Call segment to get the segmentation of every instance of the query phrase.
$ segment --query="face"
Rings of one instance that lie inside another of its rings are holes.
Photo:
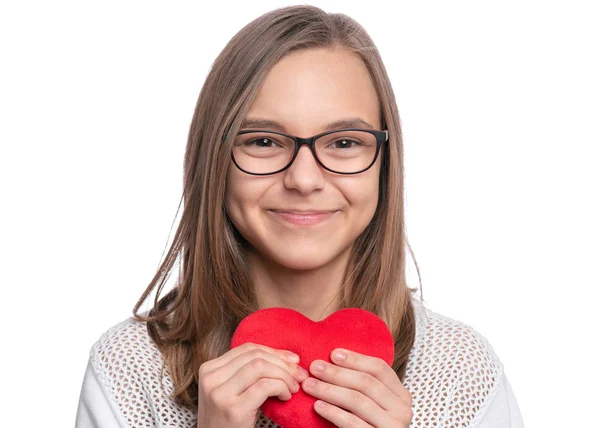
[[[355,240],[368,225],[377,208],[381,152],[372,168],[355,175],[341,175],[327,171],[320,166],[307,146],[303,145],[292,165],[282,172],[268,176],[252,176],[241,171],[231,162],[228,173],[226,204],[229,216],[239,231],[253,247],[254,255],[269,263],[276,263],[287,268],[301,270],[317,269],[348,255]],[[372,126],[359,126],[365,128],[380,129],[378,98],[367,69],[358,57],[344,50],[312,49],[294,52],[280,60],[269,72],[245,119],[266,119],[278,122],[282,127],[281,132],[301,137],[309,137],[325,131],[328,123],[350,118],[359,118]]]

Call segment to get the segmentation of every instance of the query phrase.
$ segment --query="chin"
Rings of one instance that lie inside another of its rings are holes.
[[[278,235],[268,234],[259,239],[255,236],[246,239],[253,249],[254,254],[268,263],[274,263],[286,269],[301,271],[308,271],[322,268],[348,256],[353,242],[349,240],[345,230],[334,234],[317,234],[313,232],[303,236],[296,234],[286,235],[282,233]]]
[[[322,259],[318,259],[307,257],[301,257],[293,258],[288,256],[284,259],[276,259],[275,261],[282,266],[286,268],[291,270],[304,271],[308,271],[315,270],[327,265],[327,261],[323,261]]]
[[[295,246],[291,245],[284,250],[270,252],[269,257],[276,263],[286,268],[294,270],[305,271],[313,270],[321,268],[336,261],[341,256],[346,252],[342,249],[337,250],[331,249],[327,252],[319,251],[320,246],[305,246],[299,245]]]

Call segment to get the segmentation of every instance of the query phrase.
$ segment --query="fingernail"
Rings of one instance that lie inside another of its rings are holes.
[[[335,360],[342,361],[346,358],[346,353],[342,351],[336,351],[335,353],[334,351],[333,357]]]
[[[310,374],[305,369],[300,366],[298,366],[298,371],[301,376],[302,377],[304,378],[308,376]]]
[[[319,408],[324,408],[326,405],[326,403],[320,400],[318,400],[315,402],[315,406]]]
[[[325,368],[325,366],[323,362],[319,361],[313,364],[313,368],[315,371],[319,371],[319,372],[324,370]]]
[[[304,383],[305,386],[309,388],[312,388],[316,386],[317,382],[314,378],[308,378]]]
[[[288,360],[292,362],[299,362],[300,358],[297,354],[290,352],[288,352],[286,357],[287,357]]]

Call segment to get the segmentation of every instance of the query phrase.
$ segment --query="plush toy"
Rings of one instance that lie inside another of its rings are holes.
[[[311,363],[317,358],[331,363],[330,354],[336,348],[342,348],[383,359],[391,366],[394,356],[394,343],[392,335],[383,320],[371,312],[356,308],[341,309],[320,322],[314,322],[295,310],[284,308],[269,308],[256,311],[242,320],[232,337],[231,349],[248,342],[265,345],[277,349],[289,350],[301,356],[299,365],[308,371]],[[264,414],[283,428],[327,428],[336,426],[319,415],[313,408],[316,398],[304,392],[302,388],[287,401],[282,401],[275,397],[269,397],[261,407]]]

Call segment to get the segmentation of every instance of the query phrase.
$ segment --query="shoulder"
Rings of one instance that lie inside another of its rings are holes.
[[[92,346],[90,350],[90,362],[96,375],[110,395],[113,402],[116,402],[131,426],[153,426],[157,424],[183,426],[190,426],[196,416],[190,411],[176,404],[171,398],[173,384],[167,368],[162,365],[164,361],[161,352],[148,334],[146,322],[128,318],[107,329]]]
[[[409,358],[406,377],[406,385],[413,395],[415,406],[415,418],[430,419],[435,414],[442,426],[475,426],[484,414],[503,383],[504,369],[502,363],[486,338],[470,325],[432,311],[417,300],[414,305],[417,328],[417,336]]]
[[[111,327],[103,333],[90,349],[90,360],[97,373],[105,380],[110,380],[114,382],[119,382],[126,378],[128,382],[140,377],[144,377],[144,373],[162,367],[162,361],[160,352],[147,333],[146,323],[138,321],[132,318],[128,318]]]

